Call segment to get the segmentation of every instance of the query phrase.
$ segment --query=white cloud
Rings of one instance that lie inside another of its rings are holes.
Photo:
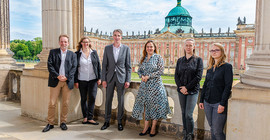
[[[176,0],[101,0],[84,0],[85,4],[85,25],[89,31],[92,27],[94,31],[97,30],[110,33],[114,28],[121,28],[125,32],[129,32],[130,35],[133,30],[137,34],[139,30],[141,34],[145,31],[152,30],[154,31],[156,28],[163,29],[165,22],[165,18],[171,9],[175,7],[177,2]],[[229,26],[232,32],[236,27],[237,19],[240,16],[242,20],[245,15],[248,23],[254,24],[255,20],[255,0],[212,0],[182,0],[182,6],[187,9],[193,18],[193,26],[199,33],[203,27],[205,32],[207,32],[212,28],[215,33],[221,26],[222,31],[226,31]],[[15,38],[15,31],[19,34],[27,34],[28,38],[31,36],[35,37],[37,36],[41,36],[41,31],[42,27],[41,22],[41,0],[10,0],[11,24],[11,28],[15,28],[11,32],[11,38]]]

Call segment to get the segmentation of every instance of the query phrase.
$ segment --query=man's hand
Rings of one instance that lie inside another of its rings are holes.
[[[125,88],[127,88],[131,85],[130,84],[129,82],[125,82]]]
[[[67,78],[65,77],[66,76],[60,75],[57,77],[59,81],[63,82],[67,81]]]
[[[106,88],[107,87],[107,83],[108,82],[104,81],[102,83],[103,88]]]
[[[74,83],[74,87],[77,88],[79,87],[79,84],[78,83]]]

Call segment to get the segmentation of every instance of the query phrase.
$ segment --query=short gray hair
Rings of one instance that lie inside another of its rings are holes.
[[[121,34],[122,37],[122,30],[120,29],[115,29],[113,32],[113,33],[118,32]]]
[[[195,46],[195,40],[191,38],[189,38],[185,40],[185,44],[187,41],[192,41],[194,46]]]

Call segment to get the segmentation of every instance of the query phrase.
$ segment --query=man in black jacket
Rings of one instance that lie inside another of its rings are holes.
[[[49,76],[48,85],[50,88],[50,99],[48,109],[48,123],[46,127],[44,128],[42,132],[46,132],[53,128],[54,128],[55,112],[58,97],[60,93],[61,90],[62,92],[62,105],[60,122],[61,122],[60,126],[62,130],[67,130],[66,122],[67,120],[68,106],[71,90],[73,89],[74,85],[74,76],[76,69],[77,62],[76,55],[71,51],[67,50],[67,49],[69,45],[69,37],[66,35],[60,35],[59,38],[59,44],[60,48],[50,50],[47,65],[49,73]]]

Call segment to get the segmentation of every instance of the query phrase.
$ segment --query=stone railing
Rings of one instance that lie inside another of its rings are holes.
[[[23,74],[21,78],[21,101],[22,115],[37,119],[43,121],[47,120],[48,105],[49,99],[48,76],[48,72],[42,70],[24,69]],[[158,124],[158,130],[160,134],[168,135],[173,136],[176,138],[181,138],[182,136],[183,125],[182,124],[182,117],[178,95],[175,85],[165,85],[166,90],[168,95],[169,104],[173,114],[168,115],[168,119],[160,120]],[[140,82],[131,82],[130,88],[126,89],[124,97],[124,109],[125,107],[124,120],[126,127],[136,127],[142,129],[143,127],[144,121],[138,121],[131,117],[133,106],[140,86]],[[195,125],[195,135],[198,139],[202,140],[206,140],[210,139],[209,127],[203,110],[198,109],[198,102],[193,113]],[[78,89],[74,89],[71,94],[69,105],[68,123],[77,120],[82,119],[81,107],[80,106],[80,94]],[[94,116],[97,121],[102,122],[104,121],[105,107],[106,94],[105,89],[101,86],[99,86],[96,98]],[[112,111],[111,124],[117,124],[116,120],[117,116],[117,95],[115,90],[112,106]],[[57,102],[57,118],[55,124],[59,123],[60,110],[61,102]]]
[[[166,135],[174,136],[176,138],[181,138],[182,136],[183,125],[182,122],[182,117],[180,105],[178,96],[178,92],[176,90],[176,85],[165,85],[166,90],[167,92],[170,109],[171,109],[172,113],[168,115],[166,120],[160,120],[158,125],[159,127],[158,129],[159,133]],[[125,116],[125,121],[127,126],[134,127],[140,127],[142,128],[144,124],[144,121],[138,121],[131,117],[133,106],[139,89],[140,83],[141,82],[132,82],[130,86],[130,88],[126,89],[125,94],[124,100]],[[206,140],[210,139],[210,127],[209,127],[205,117],[204,111],[198,108],[199,100],[198,101],[193,114],[195,125],[195,132],[194,132],[197,139]],[[96,119],[100,120],[104,120],[105,106],[105,89],[100,86],[99,87],[98,92],[97,94],[95,112]],[[115,123],[117,116],[117,95],[115,90],[112,107],[112,119],[111,124]]]

